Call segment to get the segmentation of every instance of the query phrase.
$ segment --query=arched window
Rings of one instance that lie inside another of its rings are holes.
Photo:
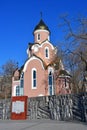
[[[24,73],[22,73],[20,79],[20,95],[23,95],[24,94],[23,90],[24,92]]]
[[[49,91],[49,95],[53,95],[53,71],[54,70],[50,69],[48,75],[48,79]]]
[[[45,57],[48,58],[49,58],[49,48],[47,46],[45,49]]]
[[[24,87],[23,83],[24,79],[24,73],[22,73],[20,79],[20,87],[23,88]]]
[[[35,89],[37,85],[37,80],[36,82],[37,75],[35,67],[33,70],[32,68],[32,88]]]
[[[18,86],[16,86],[16,96],[20,96],[20,87]]]

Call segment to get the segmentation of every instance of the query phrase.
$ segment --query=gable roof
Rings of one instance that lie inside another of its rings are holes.
[[[67,77],[65,76],[71,77],[71,76],[68,71],[64,70],[60,70],[58,76],[59,74],[59,77],[64,76]]]

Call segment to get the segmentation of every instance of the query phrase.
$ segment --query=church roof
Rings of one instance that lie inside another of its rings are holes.
[[[71,77],[71,75],[65,70],[60,70],[59,72],[59,76],[67,76]]]
[[[42,19],[40,21],[36,26],[34,30],[35,31],[41,29],[42,30],[46,30],[50,32],[50,31],[47,25],[46,25]]]

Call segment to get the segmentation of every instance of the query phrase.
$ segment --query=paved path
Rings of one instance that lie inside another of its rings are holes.
[[[4,120],[2,121],[1,119],[0,124],[0,130],[87,130],[87,124],[82,123],[78,122],[64,122],[60,121],[46,120],[37,120],[29,121],[31,120],[20,121]]]

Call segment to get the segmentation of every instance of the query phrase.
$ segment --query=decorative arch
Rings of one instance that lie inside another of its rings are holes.
[[[24,66],[23,72],[25,72],[29,63],[30,62],[34,60],[38,60],[41,64],[41,65],[44,70],[44,66],[43,63],[40,59],[35,56],[32,56],[31,58],[27,60]]]
[[[46,44],[50,45],[53,50],[54,48],[54,46],[47,40],[43,42],[42,43],[40,46],[42,47],[45,43]]]

